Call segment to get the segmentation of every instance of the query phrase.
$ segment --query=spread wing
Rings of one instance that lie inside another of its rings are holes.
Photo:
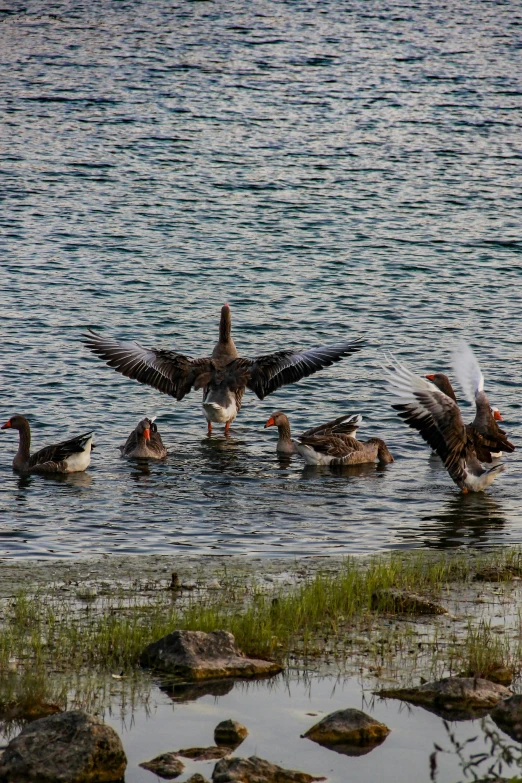
[[[469,456],[474,453],[458,405],[432,383],[416,376],[403,365],[397,363],[387,370],[390,390],[397,398],[392,406],[406,422],[411,427],[419,432],[423,438],[440,456],[453,480],[460,486],[467,475],[466,462]]]
[[[467,400],[472,403],[475,403],[477,393],[484,391],[484,378],[479,366],[478,362],[471,348],[465,341],[461,340],[453,354],[452,361],[455,374]]]
[[[353,415],[349,414],[338,418],[322,425],[307,430],[301,435],[301,439],[317,435],[354,435],[363,420],[361,414]]]
[[[102,336],[90,330],[84,336],[84,342],[90,350],[123,375],[153,387],[163,393],[171,395],[179,401],[194,388],[199,388],[205,385],[214,370],[211,358],[194,359],[179,353],[162,349],[150,349],[133,342],[120,342],[112,338]]]
[[[305,351],[285,350],[265,355],[252,359],[237,359],[227,367],[231,367],[235,364],[245,372],[246,380],[246,386],[261,399],[284,385],[296,382],[360,350],[363,344],[362,338],[352,341],[314,348]]]
[[[45,447],[31,455],[27,467],[32,468],[36,466],[41,466],[47,463],[58,463],[70,457],[83,451],[89,440],[93,436],[93,432],[89,432],[66,441]]]

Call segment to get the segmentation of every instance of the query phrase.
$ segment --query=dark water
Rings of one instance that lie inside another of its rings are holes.
[[[522,11],[516,2],[245,2],[9,2],[0,10],[1,178],[1,416],[26,412],[33,423],[35,448],[94,427],[98,446],[88,473],[62,481],[16,477],[10,470],[16,440],[11,432],[0,433],[0,553],[8,557],[173,551],[278,554],[364,552],[394,548],[520,543],[521,464],[517,453],[487,494],[462,496],[416,436],[391,411],[379,361],[389,349],[420,373],[446,369],[457,337],[469,339],[480,358],[491,400],[500,408],[513,441],[521,443],[521,185]],[[247,357],[278,348],[308,346],[366,334],[368,348],[342,364],[260,402],[249,395],[228,442],[219,435],[208,441],[198,392],[179,403],[117,375],[83,349],[78,339],[85,326],[194,355],[208,354],[216,337],[219,308],[225,300],[231,302],[237,347]],[[345,412],[362,412],[366,424],[360,435],[385,437],[397,462],[385,469],[370,466],[345,476],[307,470],[297,458],[287,467],[276,459],[274,431],[262,431],[266,419],[276,408],[287,411],[297,431]],[[146,472],[119,459],[117,447],[144,414],[156,411],[171,456]]]

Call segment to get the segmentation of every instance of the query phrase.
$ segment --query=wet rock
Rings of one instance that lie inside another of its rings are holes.
[[[219,761],[213,770],[212,779],[213,783],[310,783],[325,780],[325,777],[315,777],[299,771],[287,770],[257,757],[253,756],[247,759],[236,757]]]
[[[209,783],[209,781],[200,774],[199,773],[195,773],[188,779],[187,779],[186,783]]]
[[[334,712],[328,715],[309,729],[303,736],[321,745],[348,755],[362,755],[383,742],[391,730],[384,724],[379,722],[357,709],[346,709]]]
[[[247,728],[238,722],[231,719],[220,722],[214,730],[214,738],[217,746],[225,746],[231,748],[236,748],[245,739],[248,734]]]
[[[248,658],[237,649],[233,635],[225,631],[217,631],[206,633],[199,631],[175,631],[156,642],[149,644],[143,651],[140,657],[140,665],[155,668],[187,679],[196,680],[227,677],[260,677],[273,675],[281,671],[282,667],[274,662]]]
[[[498,702],[511,696],[511,691],[506,687],[481,678],[459,677],[449,677],[438,681],[427,683],[417,688],[393,689],[387,689],[375,692],[379,696],[386,698],[396,698],[423,706],[438,707],[449,710],[488,710],[495,706]]]
[[[480,672],[476,672],[471,670],[460,672],[458,676],[461,677],[472,677],[479,676],[483,679],[506,686],[511,685],[514,675],[513,669],[498,665],[500,666],[493,666],[489,669],[483,670]]]
[[[127,762],[121,741],[115,731],[97,718],[80,711],[69,711],[36,720],[25,727],[19,735],[10,741],[0,761],[0,780],[19,783],[105,783],[122,780]]]
[[[139,766],[148,770],[165,779],[173,779],[181,775],[184,769],[184,765],[175,752],[170,752],[162,754],[147,762],[140,763]]]
[[[500,729],[506,733],[516,741],[522,742],[522,695],[517,694],[500,702],[491,712],[491,717]]]
[[[211,760],[220,759],[232,752],[230,747],[223,747],[211,746],[209,747],[197,747],[185,749],[182,749],[176,752],[176,755],[196,761]]]
[[[397,614],[432,615],[436,615],[447,614],[447,610],[441,605],[431,600],[418,595],[412,592],[391,588],[385,588],[375,591],[372,595],[372,609]]]
[[[512,581],[514,579],[519,579],[522,575],[522,567],[518,566],[489,566],[478,571],[473,578],[475,581],[500,582]]]

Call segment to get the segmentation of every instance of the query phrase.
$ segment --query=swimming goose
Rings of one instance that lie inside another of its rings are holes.
[[[212,433],[212,423],[225,423],[225,435],[239,412],[244,392],[248,387],[260,400],[284,385],[296,382],[360,350],[362,343],[361,339],[301,351],[287,349],[249,359],[240,357],[231,336],[231,317],[229,305],[225,304],[221,311],[219,338],[210,357],[195,359],[174,351],[162,349],[150,349],[133,342],[123,342],[88,331],[84,341],[88,348],[120,373],[172,396],[179,401],[193,389],[203,389],[203,410],[208,423],[208,434]]]
[[[464,492],[485,490],[497,476],[506,466],[502,463],[487,468],[483,466],[478,458],[473,439],[464,423],[457,402],[426,379],[415,376],[406,366],[397,362],[387,369],[389,385],[389,389],[397,398],[392,406],[412,429],[416,429],[442,460],[451,478]]]
[[[514,445],[507,440],[506,433],[498,426],[497,421],[503,421],[497,408],[490,406],[482,391],[481,399],[476,402],[477,413],[474,421],[466,426],[467,433],[474,445],[478,460],[489,463],[494,459],[501,458],[503,450],[511,454],[515,449]],[[448,377],[442,373],[435,373],[424,376],[429,380],[440,390],[457,403],[454,391]]]
[[[17,453],[13,461],[13,469],[21,473],[29,474],[34,473],[43,473],[47,474],[80,472],[86,470],[90,463],[90,457],[92,445],[93,431],[69,440],[43,448],[32,455],[30,454],[31,436],[29,421],[23,415],[13,415],[0,429],[14,429],[19,431],[19,445]]]
[[[318,427],[308,430],[299,437],[301,438],[314,435],[325,435],[340,434],[353,435],[362,421],[362,416],[358,415],[345,415]],[[271,426],[277,426],[278,430],[278,439],[276,447],[276,451],[281,454],[285,454],[289,455],[297,452],[296,446],[291,436],[290,424],[287,416],[283,412],[279,411],[271,416],[264,425],[266,429]]]
[[[395,461],[383,440],[378,438],[371,438],[366,441],[359,441],[355,438],[348,435],[305,435],[295,440],[296,449],[308,465],[348,466],[365,464],[373,462],[377,459],[379,463],[388,464]]]
[[[168,452],[163,443],[154,420],[144,418],[129,435],[125,444],[119,447],[122,457],[142,459],[143,458],[162,459],[166,457]]]

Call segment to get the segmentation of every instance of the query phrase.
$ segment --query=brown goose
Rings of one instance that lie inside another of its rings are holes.
[[[474,421],[466,426],[468,436],[473,442],[478,461],[489,463],[494,459],[501,457],[503,452],[512,453],[516,447],[508,440],[505,431],[498,426],[497,421],[503,420],[497,408],[491,407],[483,391],[476,397],[476,415]],[[444,373],[435,373],[424,376],[429,380],[439,389],[456,403],[458,403],[449,378]]]
[[[13,461],[13,469],[21,473],[29,474],[34,473],[59,474],[84,471],[89,466],[93,434],[90,432],[63,442],[46,447],[30,455],[31,435],[29,421],[23,415],[13,415],[0,429],[14,429],[19,431],[19,445],[17,453]]]
[[[119,447],[122,457],[141,459],[147,458],[152,459],[162,459],[166,457],[168,452],[163,443],[156,424],[153,419],[144,418],[130,434],[125,444]]]
[[[457,402],[426,379],[417,377],[405,366],[397,362],[388,369],[389,390],[396,396],[397,400],[392,406],[412,429],[416,429],[442,460],[452,479],[464,492],[485,490],[506,467],[503,463],[486,468],[481,463],[477,455],[473,438],[464,423]]]
[[[362,416],[358,415],[346,415],[312,429],[308,430],[300,436],[300,439],[316,435],[329,435],[338,434],[353,435],[356,431],[362,421]],[[287,416],[283,412],[279,411],[271,416],[265,424],[265,428],[272,426],[277,426],[278,430],[278,439],[276,449],[277,453],[290,455],[297,452],[297,448],[291,436],[290,424]]]
[[[372,438],[362,442],[348,435],[306,435],[296,439],[296,449],[308,465],[350,466],[370,463],[376,460],[380,463],[387,464],[394,462],[394,458],[389,451],[384,441],[378,438]]]
[[[163,349],[150,349],[133,342],[121,342],[89,331],[84,341],[91,351],[102,358],[110,366],[129,378],[135,379],[179,400],[193,389],[203,389],[203,410],[208,423],[208,434],[212,429],[212,423],[224,423],[226,435],[231,423],[239,412],[244,392],[248,387],[260,400],[284,385],[296,382],[358,351],[362,345],[362,339],[309,349],[305,351],[283,350],[249,359],[240,357],[231,336],[231,317],[229,305],[225,304],[221,311],[219,338],[210,357],[194,359],[180,353]]]

